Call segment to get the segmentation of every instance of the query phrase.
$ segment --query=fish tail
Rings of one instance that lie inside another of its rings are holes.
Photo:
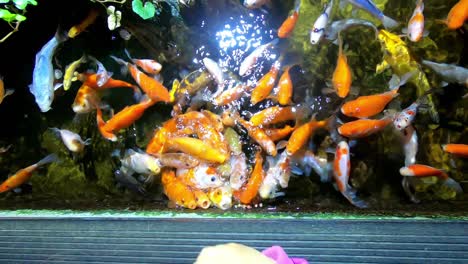
[[[127,64],[127,62],[122,59],[116,57],[112,55],[110,55],[111,58],[119,64],[124,65],[126,66]]]
[[[127,50],[125,47],[124,52],[129,59],[132,60],[133,60],[133,59],[130,54],[128,50]]]
[[[343,195],[350,203],[359,208],[367,208],[368,206],[368,204],[363,200],[357,197],[356,192],[356,190],[349,185],[347,185],[346,188],[347,189],[343,192],[342,193]]]
[[[456,191],[457,194],[459,194],[463,193],[463,190],[458,182],[449,177],[444,181],[444,183],[443,184],[448,187]]]
[[[52,154],[50,154],[42,159],[35,164],[38,166],[38,167],[46,164],[58,161],[58,156],[54,153]]]
[[[277,45],[279,42],[279,38],[276,38],[267,44],[270,46]]]
[[[383,25],[386,29],[390,29],[398,26],[400,24],[397,21],[391,18],[384,15],[381,20],[381,21]]]
[[[68,38],[68,34],[67,32],[63,30],[63,28],[59,25],[57,28],[55,35],[55,37],[59,43],[68,40],[69,36]]]
[[[294,6],[294,10],[298,13],[299,13],[301,4],[301,0],[295,0]]]
[[[60,134],[60,129],[55,127],[50,127],[49,129],[53,131],[55,133]]]

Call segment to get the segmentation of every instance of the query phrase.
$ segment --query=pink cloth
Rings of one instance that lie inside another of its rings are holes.
[[[262,254],[276,261],[277,264],[309,264],[309,263],[306,259],[300,258],[289,258],[285,251],[284,250],[281,246],[272,246],[262,251]]]

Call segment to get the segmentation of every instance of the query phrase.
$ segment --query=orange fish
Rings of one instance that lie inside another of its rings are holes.
[[[468,158],[468,145],[464,144],[445,144],[447,145],[442,145],[443,150],[446,152],[457,155],[463,157]]]
[[[351,70],[347,62],[347,57],[343,52],[341,35],[339,35],[339,51],[336,68],[333,74],[332,80],[333,88],[337,95],[341,98],[343,98],[347,96],[350,90],[352,79],[352,75]]]
[[[68,32],[68,37],[73,38],[75,37],[85,30],[90,25],[95,21],[99,14],[99,12],[95,9],[91,9],[91,10],[86,18],[79,24],[72,27]]]
[[[336,150],[333,166],[334,176],[335,182],[339,190],[348,201],[357,207],[362,208],[367,207],[367,204],[356,196],[356,192],[348,183],[351,170],[351,166],[350,155],[349,147],[345,140],[338,143]]]
[[[147,99],[139,103],[129,106],[127,106],[122,110],[116,114],[109,120],[106,123],[102,118],[102,113],[98,106],[97,117],[98,126],[99,130],[103,136],[107,139],[113,141],[118,140],[114,133],[131,125],[137,120],[142,117],[146,109],[150,107],[156,103],[150,99]]]
[[[133,63],[145,71],[147,74],[154,75],[158,74],[161,70],[162,69],[162,65],[156,61],[151,59],[135,59],[130,56],[129,52],[125,49],[125,52],[126,54]]]
[[[187,135],[196,134],[199,139],[209,144],[213,147],[217,149],[222,153],[227,156],[229,155],[229,148],[222,134],[216,127],[219,124],[213,123],[211,119],[204,114],[196,111],[192,111],[175,117],[176,127],[177,125],[178,132],[182,132]]]
[[[144,73],[137,69],[137,67],[132,64],[128,64],[129,71],[134,79],[145,93],[155,102],[166,102],[166,103],[170,102],[170,95],[168,89],[161,83],[155,79],[148,76]]]
[[[407,34],[410,40],[414,42],[416,42],[420,40],[423,36],[424,30],[424,14],[423,16],[424,5],[423,0],[418,0],[417,4],[412,16],[409,21],[407,30]]]
[[[237,114],[234,117],[236,121],[242,125],[247,131],[249,136],[261,146],[268,154],[272,156],[276,156],[277,152],[277,150],[275,144],[268,136],[265,132],[264,130],[259,127],[254,125],[251,123],[244,120]]]
[[[463,26],[464,23],[468,17],[468,0],[461,0],[453,6],[449,12],[448,16],[444,22],[447,26],[449,29],[454,30],[459,28]]]
[[[257,83],[256,87],[253,90],[251,94],[251,103],[254,105],[262,101],[268,97],[272,90],[274,86],[279,70],[280,65],[279,61],[278,61],[273,64],[273,65],[268,73],[263,76]]]
[[[430,176],[437,176],[443,179],[446,179],[450,177],[443,171],[426,165],[418,164],[413,164],[406,167],[404,167],[400,168],[400,174],[403,176],[425,177]]]
[[[170,94],[167,88],[157,80],[153,78],[148,76],[137,68],[136,66],[121,59],[114,56],[109,56],[113,59],[118,63],[127,67],[129,71],[133,78],[144,92],[155,102],[166,102],[166,103],[170,102]]]
[[[292,33],[298,20],[300,8],[300,2],[302,1],[296,1],[296,6],[292,13],[282,24],[278,29],[278,37],[281,38],[288,38]]]
[[[244,85],[246,84],[239,84],[231,88],[224,91],[214,99],[214,104],[220,106],[224,106],[229,104],[239,99],[246,93],[250,92],[252,88],[249,86]]]
[[[327,126],[329,121],[328,120],[316,121],[315,114],[310,121],[300,126],[296,129],[294,131],[291,135],[288,141],[286,146],[286,150],[288,155],[292,155],[304,146],[313,134],[315,130],[319,128],[323,128]]]
[[[256,197],[259,189],[262,183],[265,176],[265,173],[263,169],[263,158],[261,154],[261,150],[256,152],[255,160],[255,164],[250,177],[246,185],[240,194],[240,199],[241,203],[245,204],[249,204],[252,200],[252,199]]]
[[[338,131],[340,135],[350,138],[363,138],[380,131],[384,129],[388,124],[392,122],[392,117],[385,117],[379,120],[366,119],[362,119],[346,123],[339,127]]]
[[[224,163],[228,157],[227,155],[222,153],[222,152],[199,139],[188,137],[175,137],[166,140],[165,144],[169,150],[174,150],[183,152],[194,156],[201,159],[211,162]]]
[[[83,84],[88,86],[96,90],[99,90],[113,88],[130,88],[137,92],[138,88],[138,87],[130,83],[121,80],[117,80],[109,77],[108,81],[101,86],[97,85],[98,81],[99,75],[95,73],[82,73],[78,74],[77,79],[83,82]]]
[[[290,106],[288,107],[272,106],[256,113],[251,117],[249,121],[255,126],[260,126],[276,124],[282,122],[291,120],[295,120],[298,114],[297,108]]]
[[[145,152],[151,155],[156,155],[161,154],[164,150],[165,143],[168,137],[169,133],[169,132],[166,128],[162,127],[157,130],[156,131],[153,137],[148,144]]]
[[[296,128],[297,127],[292,127],[288,125],[284,126],[286,127],[280,128],[266,128],[264,129],[267,136],[269,136],[271,140],[275,142],[284,138],[290,135]]]
[[[289,71],[291,67],[292,66],[286,66],[284,70],[283,74],[282,74],[278,83],[278,87],[277,100],[280,105],[288,105],[292,103],[291,101],[293,90],[293,86],[292,81],[290,77]]]
[[[72,106],[73,111],[78,114],[89,113],[96,109],[95,106],[100,104],[100,98],[97,91],[89,86],[85,85],[87,84],[82,84],[82,85],[79,89],[76,95],[73,103]]]
[[[3,182],[0,186],[0,193],[2,193],[10,190],[16,188],[22,184],[28,181],[31,177],[33,172],[38,168],[46,164],[54,162],[58,160],[58,157],[54,154],[50,154],[38,162],[34,164],[20,170]]]
[[[195,209],[197,207],[197,203],[196,198],[194,194],[191,189],[175,176],[175,172],[167,168],[162,170],[162,176],[161,180],[163,187],[165,195],[169,198],[169,200],[175,203],[180,206],[191,209]]]
[[[347,116],[359,118],[365,118],[373,116],[380,113],[392,99],[398,96],[398,86],[397,88],[387,92],[380,94],[365,96],[361,96],[351,101],[346,102],[341,108],[342,113]]]
[[[435,176],[443,180],[443,184],[448,187],[454,190],[458,193],[462,193],[463,189],[461,188],[460,184],[451,178],[442,170],[425,165],[419,164],[413,164],[408,166],[400,168],[399,172],[402,176],[417,177],[424,177]]]
[[[4,85],[3,79],[0,75],[0,104],[1,104],[3,100],[6,96],[10,95],[15,91],[13,90],[9,90],[11,89],[5,90]]]

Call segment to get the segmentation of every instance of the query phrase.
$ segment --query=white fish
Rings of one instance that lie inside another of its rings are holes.
[[[438,74],[445,81],[451,83],[457,83],[466,87],[468,87],[468,69],[466,68],[450,64],[441,63],[437,63],[430,61],[426,60],[422,60],[422,64],[430,68]]]
[[[262,7],[264,5],[269,5],[271,4],[270,0],[244,0],[244,6],[250,9],[256,9]]]
[[[350,152],[349,147],[346,141],[340,141],[336,148],[334,163],[334,178],[338,189],[349,202],[355,206],[361,208],[367,207],[367,204],[356,196],[356,192],[352,186],[350,186],[348,182],[351,169]]]
[[[221,176],[217,171],[213,171],[208,163],[201,163],[193,169],[193,177],[189,176],[191,181],[196,188],[203,190],[210,188],[216,188],[222,186],[224,183]],[[185,177],[191,173],[186,169],[177,169],[176,174],[177,177]]]
[[[92,56],[87,56],[92,60],[93,60],[98,67],[98,69],[96,73],[97,77],[97,84],[100,88],[101,87],[111,78],[112,74],[112,73],[107,71],[102,63]]]
[[[379,9],[377,7],[371,0],[346,0],[346,1],[359,8],[367,12],[376,18],[380,20],[385,28],[392,28],[397,27],[399,23],[391,18],[388,17]]]
[[[278,157],[276,161],[272,157],[268,157],[268,161],[270,165],[263,182],[259,189],[260,196],[264,199],[269,199],[284,195],[284,192],[277,192],[278,186],[280,186],[287,189],[291,173],[290,158],[285,150]]]
[[[310,40],[311,44],[316,44],[320,41],[323,36],[326,29],[333,5],[333,0],[331,0],[323,12],[317,19],[314,24],[312,29],[310,32]]]
[[[328,40],[332,41],[334,44],[338,45],[338,33],[342,31],[345,31],[350,28],[355,27],[362,26],[371,27],[375,32],[376,38],[378,34],[378,28],[371,22],[367,20],[361,19],[349,18],[351,19],[346,19],[334,21],[326,28],[324,37]]]
[[[42,112],[46,112],[51,109],[51,105],[54,98],[54,92],[56,88],[60,87],[60,85],[54,86],[54,71],[52,63],[52,59],[54,55],[56,49],[58,45],[66,40],[68,38],[64,35],[63,37],[58,31],[54,37],[47,42],[36,55],[35,62],[33,73],[33,81],[29,88],[31,93],[35,96],[35,100]]]
[[[424,5],[423,0],[417,0],[416,7],[410,19],[408,24],[408,28],[406,29],[406,33],[410,40],[414,42],[418,41],[423,37],[424,33],[424,17],[423,13],[424,9]]]
[[[229,185],[226,185],[213,189],[208,192],[208,196],[213,204],[214,205],[219,208],[223,210],[226,210],[232,207],[232,189]]]
[[[125,154],[121,162],[121,170],[126,174],[131,175],[135,172],[139,174],[148,175],[154,175],[159,174],[161,169],[161,165],[158,159],[150,155],[143,152],[138,152],[132,149],[128,149]]]
[[[246,157],[244,153],[239,154],[241,155],[231,155],[230,162],[231,169],[230,178],[230,186],[235,190],[239,190],[244,184],[248,176],[248,172],[247,163]]]
[[[407,127],[401,131],[401,137],[403,145],[405,157],[405,166],[408,166],[416,163],[416,157],[418,150],[418,137],[416,132],[413,126],[409,126]]]
[[[222,70],[217,63],[213,60],[209,58],[205,57],[203,60],[204,65],[208,71],[213,77],[218,85],[217,91],[211,96],[215,97],[221,93],[223,91],[225,79],[224,78],[224,74]]]
[[[241,62],[239,70],[239,75],[241,76],[245,76],[249,71],[256,63],[257,61],[267,49],[271,46],[276,45],[279,41],[279,39],[274,39],[274,40],[266,44],[262,45],[258,47]]]
[[[63,129],[53,128],[49,128],[53,131],[60,135],[60,136],[62,140],[65,145],[70,151],[78,153],[83,151],[85,146],[90,144],[91,143],[91,139],[86,139],[84,142],[82,139],[79,135],[69,130]]]

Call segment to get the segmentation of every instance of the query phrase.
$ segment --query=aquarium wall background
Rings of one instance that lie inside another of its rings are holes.
[[[416,12],[415,1],[375,0],[375,9],[358,8],[360,1],[340,5],[339,1],[276,1],[263,5],[263,1],[205,0],[183,1],[101,1],[76,0],[72,1],[29,1],[22,11],[17,1],[2,1],[0,8],[24,17],[14,17],[3,12],[0,31],[4,37],[21,20],[18,30],[0,44],[2,59],[0,70],[5,92],[15,90],[1,101],[0,160],[0,208],[5,209],[75,209],[188,210],[285,212],[348,211],[390,214],[465,214],[467,179],[466,145],[450,149],[446,144],[468,144],[466,23],[453,30],[443,21],[458,1],[424,1],[424,28],[417,42],[404,29]],[[50,109],[37,103],[52,96]],[[46,157],[47,163],[21,171]],[[261,8],[252,8],[248,2],[258,2]],[[42,61],[35,58],[42,48]],[[53,92],[56,83],[64,84]]]

